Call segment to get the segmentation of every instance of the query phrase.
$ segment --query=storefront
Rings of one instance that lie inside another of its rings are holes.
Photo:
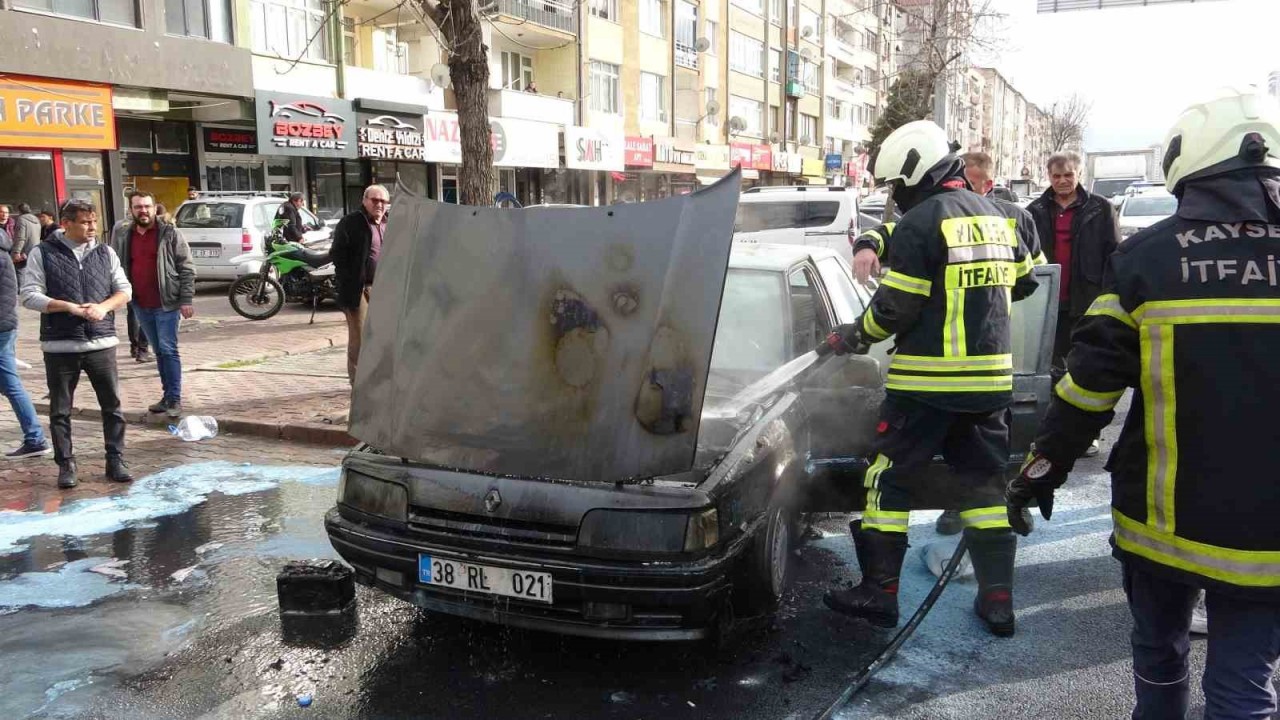
[[[760,178],[759,171],[753,166],[753,145],[749,143],[734,142],[730,144],[730,167],[741,169],[741,187],[745,189],[756,186]]]
[[[625,171],[620,179],[616,178],[614,186],[615,202],[643,202],[694,192],[697,188],[694,164],[694,144],[689,142],[686,149],[680,149],[676,143],[681,142],[669,137],[653,137],[627,136],[625,140]]]
[[[34,209],[54,209],[63,201],[74,198],[88,200],[98,208],[105,224],[114,220],[105,204],[110,178],[106,152],[116,148],[116,131],[111,86],[5,75],[0,80],[0,202],[12,207],[18,203],[27,203]]]
[[[548,123],[499,117],[490,119],[493,159],[499,191],[513,194],[522,205],[573,201],[559,199],[558,189],[565,174],[560,168],[559,149],[559,125]],[[435,197],[445,202],[459,203],[458,172],[461,162],[460,132],[456,113],[449,111],[428,112],[425,121],[424,151],[426,159],[434,164],[437,183]]]
[[[377,184],[385,185],[393,196],[403,193],[420,198],[428,197],[430,169],[427,163],[424,144],[423,121],[427,108],[358,98],[354,101],[357,124],[357,154],[361,159],[362,185]],[[348,212],[355,210],[348,199]]]
[[[698,182],[703,185],[713,184],[730,171],[731,165],[731,150],[729,145],[711,144],[701,144],[696,146],[695,157],[695,169]]]
[[[358,206],[364,189],[363,175],[357,153],[357,123],[353,106],[349,101],[273,92],[259,91],[256,95],[256,132],[259,148],[268,169],[275,165],[281,171],[291,165],[293,178],[303,180],[302,185],[294,184],[288,190],[306,189],[311,210],[324,220],[339,217]],[[298,172],[298,163],[304,164],[305,172]]]
[[[564,135],[565,165],[569,170],[570,186],[576,193],[569,196],[578,198],[563,201],[587,205],[605,205],[614,202],[616,197],[613,186],[617,182],[613,174],[621,175],[625,170],[625,138],[622,133],[576,126],[566,126]]]
[[[800,155],[782,150],[782,146],[772,146],[772,170],[771,185],[791,185],[795,183],[795,177],[801,175],[803,167],[803,159]]]
[[[809,185],[825,185],[826,181],[824,160],[818,158],[802,157],[802,178],[805,183]]]
[[[202,156],[202,191],[214,193],[260,193],[267,192],[284,194],[301,185],[302,163],[290,158],[262,155],[256,129],[233,126],[202,125],[200,129]]]

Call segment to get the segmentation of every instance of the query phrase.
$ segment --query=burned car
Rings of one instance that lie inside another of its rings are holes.
[[[785,590],[798,520],[804,512],[861,510],[861,483],[883,389],[884,346],[871,356],[817,358],[812,352],[834,325],[856,320],[872,297],[833,250],[788,245],[730,245],[737,188],[728,182],[688,197],[614,208],[502,211],[421,204],[399,208],[403,245],[393,235],[372,295],[396,299],[371,308],[352,410],[352,434],[364,442],[344,459],[338,501],[324,521],[331,542],[362,582],[431,611],[516,626],[593,637],[644,640],[688,640],[706,637],[725,617],[770,611]],[[1049,396],[1048,359],[1056,308],[1056,268],[1039,268],[1043,288],[1016,310],[1014,454],[1023,454]]]

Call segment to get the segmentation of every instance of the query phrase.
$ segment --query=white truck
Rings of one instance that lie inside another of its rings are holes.
[[[1135,182],[1162,180],[1162,152],[1159,145],[1141,149],[1094,152],[1088,153],[1084,175],[1085,181],[1090,192],[1100,195],[1115,203],[1123,199],[1124,191]]]

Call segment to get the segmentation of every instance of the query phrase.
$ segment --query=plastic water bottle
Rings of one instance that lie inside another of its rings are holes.
[[[218,424],[215,418],[211,416],[186,416],[179,421],[177,425],[170,425],[169,429],[172,434],[188,442],[199,441],[215,437],[218,432]]]

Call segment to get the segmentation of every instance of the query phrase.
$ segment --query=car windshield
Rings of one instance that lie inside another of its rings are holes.
[[[708,379],[708,404],[716,397],[725,398],[789,361],[785,313],[787,309],[782,272],[730,269],[726,277]]]
[[[178,228],[205,229],[241,229],[244,205],[237,203],[207,202],[199,203],[186,203],[179,209],[175,223]]]
[[[1170,216],[1177,210],[1177,199],[1171,195],[1162,195],[1147,197],[1135,197],[1127,200],[1122,213],[1125,216]]]
[[[1132,178],[1108,180],[1099,179],[1093,184],[1092,192],[1105,198],[1110,198],[1121,193],[1136,181]]]

